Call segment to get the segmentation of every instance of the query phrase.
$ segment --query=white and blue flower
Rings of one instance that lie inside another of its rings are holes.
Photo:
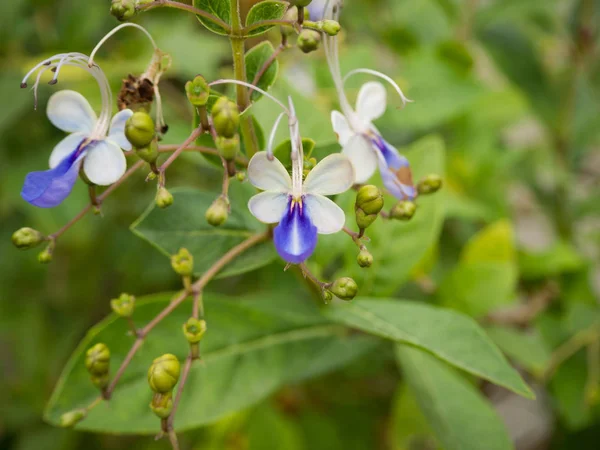
[[[331,121],[339,143],[343,148],[342,153],[349,157],[354,166],[356,174],[356,183],[361,184],[367,182],[379,167],[384,185],[393,196],[400,200],[411,200],[416,197],[417,191],[413,183],[409,161],[383,138],[372,122],[384,114],[387,106],[387,95],[385,87],[380,82],[369,82],[363,85],[359,92],[355,110],[351,107],[344,90],[345,81],[351,76],[358,73],[364,73],[376,76],[390,83],[399,94],[404,105],[408,101],[396,83],[386,75],[369,69],[355,69],[342,78],[339,61],[337,36],[324,35],[324,46],[330,71],[337,91],[342,112],[332,111]],[[329,0],[325,6],[324,15],[325,19],[339,20],[341,0]]]
[[[292,172],[291,176],[281,162],[267,152],[260,152],[254,155],[249,164],[248,171],[248,178],[255,187],[264,191],[250,199],[248,206],[252,214],[259,220],[265,223],[279,223],[274,230],[274,243],[279,254],[286,262],[297,264],[304,262],[315,250],[318,234],[331,234],[340,231],[345,223],[344,211],[326,196],[339,194],[349,189],[354,183],[354,169],[348,158],[340,153],[327,156],[315,166],[303,180],[304,157],[298,124],[290,100],[290,127],[292,150]]]
[[[69,90],[59,91],[50,97],[47,107],[47,116],[54,126],[70,134],[57,144],[50,155],[49,170],[29,173],[26,177],[21,194],[26,201],[36,206],[46,208],[57,206],[70,194],[81,169],[86,178],[93,184],[104,186],[112,184],[122,176],[126,169],[126,159],[122,150],[131,150],[131,145],[127,140],[124,133],[125,122],[134,113],[128,109],[118,112],[111,120],[112,108],[112,94],[106,77],[98,65],[88,66],[89,58],[81,53],[70,53],[56,55],[40,63],[29,72],[22,83],[22,87],[26,87],[26,81],[33,73],[38,72],[33,88],[37,98],[37,90],[42,74],[48,70],[56,72],[50,84],[56,84],[61,67],[68,66],[79,67],[89,72],[99,84],[102,100],[102,110],[98,118],[87,100],[80,93]]]

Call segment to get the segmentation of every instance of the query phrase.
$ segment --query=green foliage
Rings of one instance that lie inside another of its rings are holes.
[[[231,24],[231,4],[230,0],[194,0],[193,3],[196,8],[203,10],[221,19],[227,24]],[[216,33],[226,35],[227,31],[210,20],[202,16],[197,16],[198,19],[207,29]]]
[[[262,1],[253,6],[248,13],[246,20],[246,26],[248,27],[262,21],[271,20],[277,20],[282,19],[287,9],[287,3],[278,1]],[[249,36],[256,36],[264,33],[275,26],[273,25],[268,25],[259,27],[249,32]]]
[[[247,83],[253,83],[259,72],[265,64],[272,56],[275,50],[270,42],[266,41],[255,46],[247,52],[245,56],[247,79]],[[264,72],[260,77],[255,85],[267,92],[275,82],[279,72],[279,63],[276,58]],[[253,91],[251,95],[251,99],[254,103],[264,95],[257,91]],[[261,4],[260,2],[257,6]]]

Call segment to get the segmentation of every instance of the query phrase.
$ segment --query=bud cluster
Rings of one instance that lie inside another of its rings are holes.
[[[355,204],[355,208],[356,222],[360,230],[364,230],[370,226],[376,220],[384,205],[383,195],[377,187],[373,185],[366,185],[361,187],[357,194]]]
[[[109,379],[110,357],[110,350],[104,343],[98,343],[86,351],[85,364],[86,368],[89,372],[92,383],[101,390],[104,390],[108,385]]]
[[[135,306],[135,296],[124,293],[117,298],[110,301],[111,308],[118,316],[123,317],[131,317],[133,313]]]
[[[175,355],[170,354],[166,354],[154,360],[148,371],[148,382],[150,387],[154,393],[150,406],[153,412],[161,419],[166,419],[171,413],[173,406],[173,390],[179,379],[181,369],[179,361]]]
[[[189,251],[185,248],[181,248],[177,254],[171,256],[171,264],[174,271],[178,274],[182,276],[191,276],[193,273],[194,262],[193,257]]]

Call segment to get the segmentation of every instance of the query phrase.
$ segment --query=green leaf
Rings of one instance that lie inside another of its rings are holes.
[[[255,404],[287,383],[296,383],[338,368],[373,348],[377,341],[364,336],[351,336],[343,327],[326,322],[312,302],[300,295],[288,296],[262,290],[259,297],[242,301],[208,293],[204,299],[209,330],[201,344],[202,360],[192,366],[175,423],[177,430],[184,430],[215,422],[227,415]],[[190,348],[179,329],[189,316],[189,309],[183,305],[162,321],[148,336],[117,387],[110,403],[97,406],[76,428],[91,431],[130,434],[156,434],[160,423],[148,408],[152,395],[147,382],[147,370],[154,358],[165,353],[173,353],[182,361]],[[126,321],[111,315],[89,331],[67,364],[45,412],[45,419],[56,426],[62,413],[90,404],[99,394],[90,381],[84,365],[85,351],[97,342],[104,342],[111,349],[111,374],[121,364],[133,342]],[[139,324],[147,323],[167,305],[172,295],[160,294],[141,299],[136,304],[134,319]]]
[[[365,332],[398,342],[412,345],[428,351],[437,357],[465,371],[511,390],[523,396],[533,398],[534,394],[516,371],[508,363],[500,351],[476,322],[469,317],[453,311],[408,301],[361,298],[349,303],[325,309],[325,314],[334,320]]]
[[[132,224],[131,229],[135,234],[148,242],[168,257],[183,247],[187,248],[194,256],[194,270],[197,275],[201,275],[210,267],[226,252],[242,242],[250,236],[264,231],[264,225],[257,221],[248,211],[247,201],[255,192],[249,184],[241,184],[234,181],[230,187],[231,213],[225,224],[219,227],[213,227],[206,222],[205,213],[218,194],[186,188],[172,190],[174,204],[164,211],[152,204],[138,220]],[[220,277],[235,275],[256,269],[270,263],[276,256],[272,242],[268,241],[258,245],[243,254],[219,273]]]
[[[514,448],[504,425],[492,407],[481,395],[478,390],[440,361],[417,349],[402,345],[396,345],[397,356],[408,384],[414,393],[418,403],[440,441],[446,450],[480,450],[483,442],[486,450],[510,450]]]
[[[277,158],[286,168],[291,169],[292,164],[291,155],[291,139],[285,139],[274,149],[273,153]],[[315,141],[309,138],[302,138],[302,142],[305,158],[309,158],[313,151],[315,147]]]
[[[278,1],[262,1],[253,6],[248,13],[246,20],[246,26],[248,27],[256,23],[267,20],[277,20],[282,19],[287,9],[287,3]],[[249,32],[247,36],[257,36],[271,29],[275,25],[267,25],[255,29]]]
[[[582,257],[572,245],[563,241],[559,241],[549,248],[539,252],[535,252],[525,251],[519,252],[518,259],[520,273],[523,278],[530,279],[537,279],[555,276],[564,273],[569,273],[577,271],[584,267],[585,263]]]
[[[259,72],[275,51],[273,46],[269,41],[265,41],[251,48],[246,54],[245,57],[247,76],[247,82],[253,84],[256,77]],[[267,92],[275,82],[279,72],[279,61],[275,58],[261,76],[256,84],[256,86]],[[257,91],[253,91],[251,95],[251,99],[254,103],[264,95]]]
[[[531,372],[535,375],[541,375],[546,368],[550,360],[551,352],[542,338],[541,334],[536,331],[530,332],[521,331],[506,327],[494,326],[485,330],[492,339],[507,356]]]
[[[228,24],[231,24],[231,7],[230,0],[194,0],[193,5],[197,8],[205,11],[221,19]],[[227,31],[220,26],[206,18],[201,16],[197,16],[198,20],[209,30],[218,34],[227,35]]]

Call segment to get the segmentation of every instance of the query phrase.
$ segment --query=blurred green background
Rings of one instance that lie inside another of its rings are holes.
[[[597,345],[581,345],[547,384],[535,380],[551,361],[552,351],[584,330],[598,330],[600,321],[600,67],[599,48],[600,0],[347,0],[342,21],[342,70],[366,66],[390,74],[415,102],[400,111],[391,91],[388,113],[376,124],[388,141],[401,148],[434,133],[446,144],[443,226],[433,231],[433,242],[415,252],[374,255],[386,259],[387,270],[372,277],[358,274],[351,246],[343,263],[330,260],[342,248],[336,239],[324,241],[314,264],[324,274],[356,272],[363,293],[417,299],[463,311],[489,327],[490,335],[536,387],[538,401],[526,401],[491,386],[481,387],[503,418],[518,449],[597,449],[600,441],[599,379],[593,379],[599,357]],[[42,422],[42,412],[65,362],[87,329],[110,312],[108,300],[125,291],[138,295],[178,289],[178,282],[165,257],[129,232],[129,226],[153,200],[155,191],[139,173],[105,202],[102,217],[88,216],[61,238],[51,265],[38,265],[34,252],[19,252],[10,243],[11,232],[25,225],[50,233],[61,227],[87,203],[87,191],[81,183],[63,205],[50,210],[35,209],[18,196],[26,173],[45,169],[51,149],[63,136],[44,117],[46,100],[56,88],[41,84],[38,112],[33,110],[33,93],[18,88],[22,77],[39,59],[68,50],[86,53],[118,22],[108,14],[109,0],[14,0],[0,4],[0,406],[0,448],[21,450],[167,448],[169,444],[148,438],[114,437],[56,429]],[[308,383],[287,387],[256,407],[213,426],[183,435],[184,449],[438,449],[398,374],[388,349],[356,360],[350,367]],[[205,31],[193,16],[183,12],[155,10],[135,19],[150,30],[161,49],[172,55],[174,63],[161,85],[170,130],[165,143],[179,143],[189,134],[192,119],[182,86],[198,72],[211,79],[232,74],[228,42]],[[306,100],[298,107],[303,134],[316,140],[321,150],[336,151],[327,113],[337,102],[322,50],[307,56],[292,48],[282,56],[281,76],[273,92],[281,97],[291,90]],[[143,72],[152,52],[148,42],[132,28],[111,39],[97,57],[116,91],[126,74]],[[221,174],[198,155],[187,155],[169,171],[169,186],[192,186],[214,189]],[[255,290],[263,283],[296,284],[298,278],[281,274],[281,263],[258,272],[213,283],[211,289],[235,294]],[[66,70],[58,85],[81,91],[98,107],[97,87],[82,73]],[[267,131],[276,113],[264,100],[255,113]],[[395,279],[395,268],[410,260],[410,280]],[[358,78],[349,92],[354,97],[360,84]],[[277,45],[278,32],[266,35]],[[443,218],[422,218],[425,223]]]

